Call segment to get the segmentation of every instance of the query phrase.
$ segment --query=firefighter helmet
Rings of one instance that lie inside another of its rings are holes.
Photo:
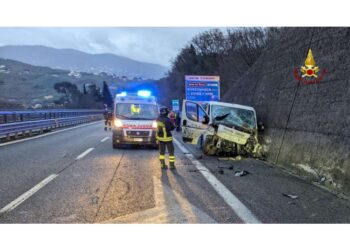
[[[167,116],[169,113],[169,111],[167,107],[166,106],[162,106],[160,109],[160,115],[165,116]]]

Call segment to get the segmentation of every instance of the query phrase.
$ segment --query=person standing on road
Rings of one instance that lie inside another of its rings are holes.
[[[104,130],[107,131],[107,125],[111,131],[111,125],[113,124],[111,124],[113,116],[112,117],[112,112],[105,103],[104,116],[105,122],[105,126]]]
[[[168,116],[171,122],[175,125],[176,119],[176,115],[174,111],[172,111],[174,110],[170,111],[169,116]]]
[[[157,120],[157,132],[156,139],[158,140],[159,144],[159,157],[162,169],[166,169],[168,167],[165,163],[165,152],[166,148],[167,148],[169,155],[169,161],[170,169],[173,170],[175,169],[175,165],[174,146],[172,140],[172,136],[171,131],[174,130],[175,126],[174,125],[168,117],[169,112],[168,108],[164,106],[160,108],[160,114]]]
[[[176,123],[175,121],[176,127],[176,131],[179,132],[180,130],[180,128],[181,124],[180,126],[181,121],[181,117],[180,112],[179,110],[176,116]]]

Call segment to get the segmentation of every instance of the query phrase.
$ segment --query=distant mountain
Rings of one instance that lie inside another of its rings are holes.
[[[103,73],[89,73],[70,70],[54,69],[48,67],[36,66],[9,59],[4,59],[0,58],[0,109],[17,106],[32,107],[39,104],[47,107],[53,104],[54,100],[62,96],[56,92],[53,85],[58,82],[67,81],[77,85],[81,92],[84,84],[94,84],[101,89],[104,81],[108,84],[113,95],[120,91],[130,91],[141,88],[149,89],[156,94],[158,93],[158,81],[150,80],[143,80],[139,78],[135,78],[129,79],[125,77],[118,77]]]
[[[0,47],[0,58],[11,59],[38,66],[44,66],[56,69],[72,70],[77,71],[93,73],[97,74],[103,72],[118,76],[127,76],[128,78],[139,77],[146,79],[158,79],[164,76],[168,69],[163,66],[155,64],[136,61],[128,58],[112,54],[91,54],[72,49],[58,49],[42,46],[14,46],[4,46]]]
[[[77,85],[81,91],[84,84],[95,84],[101,88],[104,80],[108,83],[121,81],[118,79],[104,73],[96,74],[48,68],[48,67],[35,66],[28,64],[12,60],[0,58],[0,107],[2,102],[12,102],[28,107],[33,106],[37,104],[46,105],[51,103],[60,96],[54,89],[54,84],[63,81],[67,81]]]

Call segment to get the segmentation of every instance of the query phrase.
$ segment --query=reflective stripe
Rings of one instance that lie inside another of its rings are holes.
[[[169,162],[175,162],[175,156],[169,156]]]
[[[157,122],[158,127],[164,127],[166,125],[162,122],[158,121]]]
[[[169,159],[169,162],[175,162],[175,159]]]
[[[168,142],[172,141],[172,137],[165,137],[167,138],[157,136],[156,139],[159,141],[164,142]]]
[[[165,155],[159,155],[159,159],[161,160],[165,160]]]
[[[166,138],[167,138],[167,134],[166,129],[165,127],[162,128],[163,132],[163,137]]]

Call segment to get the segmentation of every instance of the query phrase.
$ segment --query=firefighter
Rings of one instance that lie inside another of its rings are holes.
[[[112,112],[105,103],[104,116],[105,122],[105,126],[104,130],[107,131],[107,124],[109,128],[110,131],[111,129],[111,124],[113,116]]]
[[[175,169],[175,165],[174,146],[172,140],[172,136],[171,132],[175,127],[168,117],[169,112],[168,108],[164,106],[160,108],[160,115],[157,120],[157,135],[156,137],[159,143],[159,157],[162,169],[166,169],[168,167],[165,163],[165,154],[166,148],[167,148],[169,155],[169,161],[170,169],[173,170]]]

